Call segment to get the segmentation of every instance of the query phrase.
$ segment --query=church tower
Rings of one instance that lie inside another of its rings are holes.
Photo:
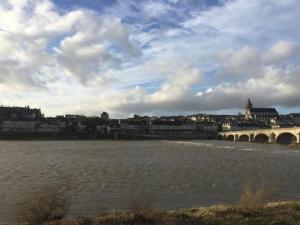
[[[253,107],[253,106],[251,102],[250,98],[249,98],[246,104],[245,109],[245,119],[251,119],[252,118],[251,114],[251,110]]]
[[[249,98],[246,105],[245,109],[248,110],[252,109],[253,107],[252,103],[251,102],[250,98]]]

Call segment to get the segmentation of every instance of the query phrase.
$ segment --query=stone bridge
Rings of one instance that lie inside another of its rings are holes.
[[[249,130],[229,131],[219,132],[217,137],[221,140],[241,141],[246,142],[270,143],[291,144],[293,144],[300,143],[300,127],[290,127],[286,128],[277,128],[267,129]]]

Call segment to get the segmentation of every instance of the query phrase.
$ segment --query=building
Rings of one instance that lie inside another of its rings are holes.
[[[39,125],[38,123],[37,132],[38,132],[55,133],[60,132],[62,128],[59,124],[56,123],[42,122]]]
[[[197,132],[206,133],[216,134],[218,132],[218,128],[219,129],[217,124],[213,122],[200,122],[196,123]]]
[[[105,120],[109,120],[109,114],[106,112],[102,112],[101,117],[101,119]]]
[[[196,131],[196,124],[194,123],[178,121],[170,121],[160,120],[156,120],[151,123],[149,132],[153,134],[184,134],[195,133]]]
[[[224,121],[221,126],[221,131],[230,131],[247,130],[264,129],[268,128],[268,125],[263,122],[254,120],[227,120],[229,121]]]
[[[6,121],[3,121],[3,123],[1,129],[2,132],[35,132],[37,127],[38,122],[36,121],[19,121],[10,120]]]
[[[0,120],[4,121],[5,120],[35,120],[40,119],[44,117],[44,115],[42,114],[40,109],[32,108],[28,107],[30,106],[22,107],[14,107],[0,106]]]
[[[245,119],[248,120],[254,119],[255,120],[263,122],[268,123],[273,119],[278,118],[276,119],[280,118],[280,117],[276,109],[274,108],[259,108],[253,107],[253,106],[250,99],[249,98],[245,108]]]
[[[132,120],[124,119],[126,120],[121,120],[120,127],[120,132],[123,134],[144,134],[146,131],[146,121],[142,120]]]
[[[300,124],[300,113],[292,113],[288,115],[291,121],[294,126],[299,126]]]

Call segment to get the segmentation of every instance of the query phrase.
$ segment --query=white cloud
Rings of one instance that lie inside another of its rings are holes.
[[[185,101],[188,98],[194,95],[190,89],[193,85],[198,85],[202,78],[202,73],[198,69],[188,66],[184,66],[176,65],[176,66],[171,63],[172,68],[167,66],[156,67],[156,71],[160,70],[168,78],[166,82],[162,84],[158,90],[153,93],[146,93],[143,89],[139,87],[135,87],[125,94],[124,92],[111,106],[113,110],[119,110],[129,112],[132,110],[136,110],[138,112],[154,111],[164,109],[171,107],[177,108],[177,103]]]
[[[103,17],[95,12],[84,10],[79,10],[68,12],[63,14],[59,13],[51,1],[47,0],[35,1],[30,0],[16,1],[11,0],[0,4],[0,40],[3,44],[0,48],[0,59],[2,66],[0,70],[0,81],[10,86],[26,87],[30,86],[47,88],[54,81],[63,80],[64,73],[56,71],[64,69],[67,74],[76,78],[81,82],[85,84],[89,81],[101,76],[101,71],[107,68],[120,66],[124,59],[129,60],[140,55],[140,52],[129,42],[130,34],[119,18]]]
[[[280,105],[283,106],[300,106],[300,95],[298,89],[300,82],[300,65],[290,67],[290,64],[284,66],[276,61],[276,64],[271,65],[264,62],[263,57],[275,47],[273,46],[265,52],[259,52],[257,49],[246,46],[236,50],[231,50],[224,55],[221,59],[224,66],[220,67],[219,74],[239,75],[243,79],[227,79],[216,84],[202,91],[191,92],[191,86],[199,84],[199,81],[202,77],[201,73],[195,68],[186,68],[182,73],[180,68],[171,63],[169,68],[173,68],[173,72],[167,69],[172,75],[168,81],[161,86],[159,90],[154,93],[148,94],[139,89],[139,95],[135,96],[134,101],[131,101],[129,96],[117,103],[114,107],[119,110],[128,112],[132,109],[136,110],[141,113],[148,112],[156,112],[157,110],[166,111],[180,111],[184,109],[185,112],[210,111],[225,109],[242,108],[247,98],[252,97],[257,105],[264,106]],[[289,57],[280,58],[282,60],[290,60],[296,55],[289,55]],[[258,74],[252,74],[248,71],[256,71]],[[162,66],[157,68],[161,68],[162,72],[166,68]],[[283,42],[279,41],[275,46]],[[274,58],[278,57],[275,53]],[[281,55],[281,52],[277,54]]]
[[[61,43],[59,47],[55,49],[58,62],[64,68],[66,72],[78,78],[84,84],[91,79],[101,75],[102,72],[112,67],[116,68],[120,66],[124,58],[131,58],[138,57],[140,53],[129,41],[129,32],[122,24],[120,19],[116,18],[102,18],[97,15],[86,12],[83,21],[76,25],[76,32],[71,36],[66,37]]]
[[[61,33],[57,30],[47,31],[47,26],[52,23],[61,18],[58,13],[53,12],[54,6],[50,1],[40,1],[36,2],[22,0],[24,1],[9,1],[3,5],[1,3],[0,14],[0,38],[4,45],[0,49],[0,61],[2,65],[0,72],[0,78],[3,83],[14,88],[29,88],[33,89],[38,88],[46,88],[48,84],[56,80],[55,76],[56,72],[55,59],[45,51],[49,42],[49,36]],[[32,10],[28,11],[28,6],[32,6]]]
[[[261,57],[263,57],[263,61],[268,64],[275,64],[283,62],[292,58],[295,56],[299,56],[300,54],[300,45],[298,44],[285,41],[280,41],[276,43]]]
[[[145,14],[146,15],[150,17],[158,17],[162,15],[167,13],[170,9],[171,11],[171,7],[170,5],[165,3],[162,0],[161,2],[150,0],[152,1],[150,1],[143,5],[143,10]]]
[[[220,70],[221,75],[223,73],[226,78],[231,79],[233,79],[232,78],[237,80],[246,79],[250,77],[254,77],[260,75],[260,71],[261,63],[260,56],[257,50],[248,46],[246,46],[242,48],[235,51],[231,49],[232,50],[225,51],[220,54],[220,59],[223,67],[221,71]]]
[[[48,114],[67,113],[82,113],[93,114],[101,109],[124,115],[135,112],[144,113],[192,112],[238,108],[243,107],[245,99],[252,97],[261,105],[300,106],[297,89],[300,84],[299,53],[300,35],[298,17],[300,13],[300,3],[296,0],[281,1],[277,0],[243,0],[225,1],[217,6],[209,7],[190,1],[189,10],[181,8],[186,5],[183,1],[144,1],[137,5],[134,0],[120,1],[97,13],[94,9],[85,9],[79,8],[66,11],[59,9],[49,0],[2,0],[0,4],[0,100],[6,104],[20,104],[27,101],[34,106],[41,106]]]
[[[180,68],[174,67],[173,70],[173,74],[166,83],[161,86],[160,90],[156,92],[150,96],[150,102],[166,102],[170,101],[175,102],[179,100],[183,100],[189,92],[192,85],[194,85],[198,84],[201,79],[201,73],[195,68]]]

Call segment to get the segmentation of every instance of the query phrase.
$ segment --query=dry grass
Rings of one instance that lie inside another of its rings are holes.
[[[245,185],[241,198],[241,205],[235,205],[231,206],[221,205],[193,209],[179,210],[171,212],[156,211],[152,209],[152,205],[153,199],[151,195],[144,194],[139,196],[133,204],[131,212],[115,212],[102,214],[92,219],[88,219],[83,217],[72,220],[63,219],[65,210],[68,205],[68,196],[65,188],[58,187],[46,188],[35,194],[36,198],[25,199],[25,203],[21,205],[19,212],[19,221],[21,224],[36,225],[134,225],[234,225],[300,225],[300,201],[288,202],[265,203],[269,198],[271,190],[268,186],[257,182],[249,181]]]
[[[244,186],[243,193],[242,193],[240,202],[242,207],[249,209],[257,209],[262,207],[269,201],[271,196],[272,190],[269,185],[263,184],[265,183],[255,181],[253,180],[248,180]]]
[[[91,220],[75,220],[71,221],[63,220],[50,222],[45,225],[300,225],[300,202],[284,202],[286,203],[270,204],[262,208],[258,211],[255,211],[238,206],[214,206],[206,208],[205,207],[196,209],[168,212],[153,211],[142,216],[136,216],[133,212],[107,213],[99,216]]]
[[[140,194],[135,200],[132,205],[131,210],[134,214],[134,215],[138,216],[142,216],[147,214],[152,211],[153,196],[152,195],[148,193],[143,193],[145,194]]]
[[[48,186],[42,188],[38,191],[33,194],[33,197],[25,197],[18,203],[17,208],[17,218],[18,222],[22,224],[39,225],[47,221],[51,221],[64,218],[63,217],[69,202],[69,197],[67,193],[67,188],[64,186]]]
[[[300,225],[300,202],[278,202],[276,203],[271,203],[266,205],[259,210],[255,211],[238,206],[227,206],[223,205],[219,206],[215,206],[169,212],[153,211],[142,216],[138,216],[131,212],[120,212],[106,213],[92,219],[79,218],[72,220],[55,220],[46,222],[45,225]]]

